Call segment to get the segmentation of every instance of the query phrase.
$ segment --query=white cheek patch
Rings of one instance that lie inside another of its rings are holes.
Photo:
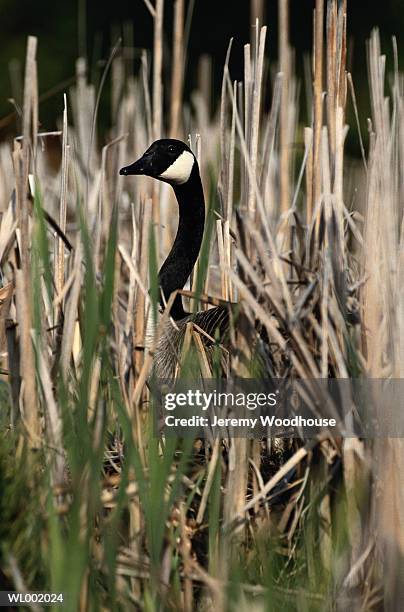
[[[186,183],[190,177],[195,160],[193,154],[188,151],[184,151],[159,177],[178,185]]]

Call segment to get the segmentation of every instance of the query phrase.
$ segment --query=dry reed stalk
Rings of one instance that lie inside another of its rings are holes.
[[[20,338],[20,349],[19,353],[20,357],[20,365],[21,379],[20,394],[18,400],[21,419],[25,426],[28,436],[29,444],[32,449],[38,449],[41,445],[41,430],[39,416],[36,412],[36,399],[35,374],[34,363],[27,362],[27,359],[23,352],[26,347],[22,340],[27,337],[31,339],[31,330],[28,326],[27,316],[26,293],[26,281],[23,270],[17,269],[15,272],[15,287],[16,317]],[[28,401],[27,392],[33,388],[35,393],[34,397],[34,401]],[[30,383],[30,376],[34,376],[34,383]],[[34,413],[29,411],[34,409]],[[34,360],[34,354],[31,359]]]
[[[274,196],[273,193],[275,190],[271,183],[271,170],[273,169],[274,161],[275,142],[281,101],[282,83],[282,76],[278,73],[275,80],[271,108],[269,116],[266,121],[267,121],[262,147],[262,169],[260,181],[260,187],[266,207],[266,215],[272,222],[277,212],[270,203]]]
[[[266,34],[266,26],[259,28],[259,24],[257,20],[256,25],[256,43],[255,47],[256,51],[253,66],[253,81],[251,93],[252,98],[249,102],[251,109],[250,146],[250,156],[252,175],[252,179],[249,184],[250,186],[248,196],[248,209],[251,217],[255,218],[255,182],[257,181],[258,161],[258,153],[260,126],[261,108],[262,88],[264,61],[264,57]]]
[[[81,240],[79,240],[74,256],[73,267],[75,271],[75,275],[69,296],[66,301],[65,310],[63,332],[60,361],[62,377],[66,380],[72,359],[72,355],[75,336],[76,323],[83,276],[82,264],[83,250]]]
[[[33,121],[37,116],[37,109],[33,108],[37,104],[36,87],[36,59],[37,39],[29,36],[27,46],[24,92],[23,137],[22,150],[16,149],[14,156],[15,169],[17,180],[17,217],[20,234],[21,273],[19,280],[22,286],[20,296],[24,298],[21,312],[20,343],[21,365],[21,373],[24,383],[24,410],[28,429],[35,439],[31,439],[31,444],[35,447],[38,441],[36,437],[40,435],[40,425],[37,411],[35,373],[35,362],[31,336],[32,321],[31,268],[29,250],[30,239],[29,232],[29,219],[27,195],[29,166],[32,153],[33,139],[37,134],[37,125],[33,125]]]
[[[224,248],[223,233],[222,223],[220,219],[216,221],[217,238],[219,258],[219,263],[221,278],[221,297],[226,300],[228,299],[228,289],[226,271],[227,266],[226,265]]]
[[[338,52],[337,59],[337,68],[338,72],[337,77],[338,86],[337,95],[337,106],[345,109],[347,93],[346,70],[347,44],[347,0],[340,0],[338,8],[338,17],[337,40],[337,48]]]
[[[343,123],[344,119],[345,111],[341,106],[338,106],[336,112],[336,142],[335,155],[334,178],[335,210],[338,228],[337,245],[339,251],[337,257],[340,258],[339,264],[341,270],[345,270],[347,266],[345,249],[344,228],[344,194],[343,190],[344,186],[344,144],[348,129]]]
[[[360,124],[359,115],[356,97],[355,90],[352,78],[352,76],[348,71],[347,75],[347,79],[349,86],[353,106],[354,110],[359,140],[363,164],[366,172],[367,172],[367,163],[364,145],[363,141],[362,132]]]
[[[196,353],[198,360],[200,368],[201,376],[203,379],[207,379],[212,378],[212,373],[208,358],[206,352],[205,347],[203,343],[201,335],[193,329],[192,332],[192,337],[194,344],[196,348]]]
[[[397,438],[385,440],[377,440],[377,449],[374,459],[374,463],[381,487],[380,500],[373,500],[375,504],[375,515],[377,522],[377,533],[381,535],[384,552],[383,559],[383,582],[388,589],[388,600],[393,610],[396,603],[402,601],[403,593],[403,583],[401,579],[402,567],[402,561],[404,553],[404,523],[402,510],[404,501],[403,487],[404,443],[403,439]],[[392,409],[391,405],[388,409]]]
[[[304,140],[306,151],[307,149],[309,153],[306,166],[306,211],[306,226],[309,227],[312,219],[313,209],[312,210],[313,198],[313,155],[312,151],[313,139],[313,129],[311,128],[305,127],[304,132]]]
[[[232,524],[238,515],[243,514],[248,481],[249,466],[248,462],[250,442],[247,438],[230,438],[229,457],[226,479],[226,492],[223,507],[223,517],[226,524]],[[252,377],[246,365],[251,360],[253,343],[251,336],[251,332],[246,315],[242,313],[238,318],[234,352],[231,356],[231,371],[236,377],[247,378]],[[244,540],[244,532],[243,525],[239,524],[234,530],[231,538],[226,541],[225,548],[222,552],[222,559],[220,575],[222,579],[226,580],[229,567],[229,562],[232,552],[233,536]],[[242,358],[246,359],[245,363]]]
[[[139,446],[141,458],[145,463],[145,449],[142,443],[143,433],[142,434],[143,416],[142,405],[147,396],[146,381],[152,366],[152,347],[148,347],[151,352],[146,353],[146,348],[148,331],[146,326],[152,315],[150,304],[146,307],[148,300],[148,295],[145,290],[148,285],[148,251],[149,239],[152,217],[152,200],[148,198],[142,205],[141,216],[142,238],[139,245],[138,259],[139,263],[139,276],[135,304],[135,318],[133,332],[134,342],[132,360],[134,371],[133,387],[131,386],[127,407],[133,424],[133,436]],[[152,342],[154,342],[154,337],[152,333]]]
[[[62,138],[62,154],[61,177],[59,226],[63,233],[66,233],[67,198],[68,176],[69,154],[67,112],[67,99],[65,94],[64,97],[63,123]],[[65,282],[65,246],[61,238],[58,238],[57,245],[56,277],[56,290],[58,295],[61,295]]]
[[[163,126],[162,122],[163,102],[162,72],[163,58],[163,27],[164,5],[164,0],[156,0],[153,17],[154,27],[153,50],[153,82],[152,86],[153,114],[153,139],[156,140],[162,137],[162,132]],[[161,216],[159,199],[160,189],[158,181],[153,181],[153,220],[159,235],[160,231],[160,220]],[[159,256],[160,235],[156,241],[157,257]]]
[[[323,280],[323,291],[321,305],[322,332],[321,337],[321,376],[324,378],[328,378],[329,357],[328,352],[328,339],[329,335],[328,331],[329,327],[328,309],[329,291],[329,267],[326,263],[324,267]]]
[[[136,283],[144,297],[145,301],[145,306],[148,307],[150,306],[149,295],[147,290],[143,282],[140,274],[136,268],[135,263],[136,258],[135,257],[135,243],[133,243],[131,256],[129,254],[125,245],[119,243],[118,248],[123,260],[129,268],[130,273],[133,277],[134,281],[130,281],[130,285],[134,293]],[[125,328],[130,332],[130,327],[133,323],[133,314],[129,308],[128,310]]]
[[[251,99],[253,72],[251,54],[251,45],[247,43],[244,47],[244,103],[244,136],[248,152],[250,151],[251,137]],[[246,168],[244,168],[244,182],[245,192],[243,195],[243,205],[246,209],[248,205],[248,196],[250,188],[249,185],[249,177]]]
[[[368,47],[369,76],[371,89],[372,131],[368,164],[365,226],[364,231],[363,267],[367,278],[361,296],[362,300],[364,352],[367,362],[368,375],[373,378],[396,377],[402,376],[402,361],[404,338],[402,333],[404,305],[402,286],[403,268],[403,233],[402,162],[403,156],[402,123],[404,119],[402,94],[393,87],[392,112],[389,107],[389,100],[385,95],[385,77],[386,57],[381,54],[379,33],[373,31]],[[404,457],[402,440],[398,439],[376,440],[375,447],[374,466],[378,465],[377,474],[381,491],[378,500],[374,498],[373,529],[380,535],[383,552],[384,580],[388,580],[387,606],[401,600],[403,595],[402,582],[397,578],[402,570],[402,562],[404,547],[404,527],[402,519],[403,491],[401,475],[403,471]],[[392,408],[385,397],[375,399],[387,414]],[[394,81],[398,81],[397,70]]]
[[[226,494],[224,498],[223,517],[226,524],[231,524],[239,516],[244,514],[243,510],[245,503],[248,479],[248,460],[249,440],[245,438],[232,438],[230,442],[229,457],[229,463],[227,471],[226,484]],[[239,339],[242,333],[242,329],[238,341],[239,350],[244,354],[249,354],[247,341]],[[236,363],[234,369],[241,377],[244,373],[241,365]],[[242,537],[242,524],[233,531]]]
[[[333,157],[336,145],[336,133],[335,135],[336,119],[337,89],[338,81],[336,84],[337,42],[337,0],[328,0],[327,5],[326,28],[327,45],[326,46],[326,66],[327,88],[327,125],[328,127],[330,150]],[[333,166],[334,161],[332,157],[331,162]]]
[[[145,284],[147,280],[147,268],[142,255],[142,247],[146,252],[145,237],[149,235],[149,231],[151,216],[151,202],[146,202],[142,208],[140,217],[143,231],[143,242],[138,239],[138,225],[136,220],[134,204],[131,205],[132,235],[132,247],[131,254],[128,253],[125,245],[118,243],[118,250],[129,269],[129,294],[123,335],[127,337],[136,329],[134,340],[134,355],[130,355],[130,348],[124,346],[121,350],[122,360],[120,370],[122,374],[120,378],[120,384],[128,413],[132,417],[134,438],[139,445],[141,461],[145,462],[142,444],[142,425],[140,412],[137,406],[137,402],[131,403],[131,397],[134,392],[133,386],[134,382],[132,378],[128,389],[124,383],[125,379],[124,373],[127,363],[135,363],[135,377],[141,371],[141,367],[144,361],[145,337],[145,316],[146,306],[149,298]],[[139,556],[141,547],[139,535],[142,530],[143,522],[139,498],[137,494],[129,500],[129,524],[130,550],[135,556]],[[141,580],[135,577],[131,577],[130,582],[132,596],[138,599],[141,593]],[[135,262],[140,260],[139,264],[143,268],[138,272]],[[137,308],[136,325],[135,329],[135,302]],[[116,317],[117,322],[119,326],[119,318]]]
[[[313,97],[314,105],[313,128],[313,163],[312,161],[313,177],[312,201],[309,207],[313,211],[318,204],[321,193],[321,168],[320,164],[321,134],[323,114],[323,32],[324,10],[324,0],[316,0],[315,17],[314,47],[313,54],[314,66]]]
[[[337,247],[338,252],[336,256],[341,270],[346,269],[345,246],[344,239],[343,184],[344,170],[343,166],[344,158],[344,143],[347,129],[344,125],[345,117],[346,91],[346,2],[339,3],[338,8],[336,0],[328,0],[327,12],[327,121],[329,140],[331,181],[333,182],[334,204],[338,228]]]
[[[281,214],[286,212],[290,206],[290,144],[289,135],[290,131],[289,126],[290,122],[289,103],[289,91],[291,75],[291,52],[289,44],[289,0],[279,0],[278,5],[279,23],[278,27],[279,35],[279,69],[282,75],[279,131],[280,139],[280,161],[279,165],[280,181],[280,208]]]
[[[347,523],[349,532],[350,544],[350,563],[351,567],[355,566],[360,558],[364,547],[363,537],[365,529],[363,522],[360,494],[364,487],[369,483],[365,481],[367,476],[363,442],[355,438],[343,440],[343,456],[344,480],[347,493],[347,510],[348,518]],[[349,587],[356,587],[360,584],[361,578],[359,573],[351,574],[349,581]]]
[[[180,133],[181,128],[180,124],[181,118],[182,94],[183,88],[184,62],[184,50],[183,46],[184,26],[184,0],[175,0],[174,7],[174,23],[173,42],[172,65],[171,90],[170,103],[170,138],[178,138]]]
[[[108,237],[112,218],[113,211],[115,204],[113,203],[114,199],[118,194],[114,193],[111,178],[108,171],[111,166],[116,170],[117,163],[111,163],[111,159],[115,147],[121,143],[126,138],[127,134],[121,134],[102,147],[101,158],[100,185],[97,204],[97,212],[94,216],[96,226],[94,229],[94,257],[96,264],[96,273],[100,272],[101,259],[100,258],[100,249],[103,237]]]
[[[213,482],[215,474],[217,463],[220,457],[220,445],[221,441],[218,437],[214,442],[210,459],[208,464],[206,480],[198,510],[196,521],[199,525],[203,522],[205,512],[207,505],[210,492]]]
[[[232,39],[231,39],[228,46],[224,65],[222,82],[220,104],[220,122],[219,126],[220,134],[220,141],[221,165],[218,188],[218,189],[223,201],[225,198],[225,194],[228,194],[230,189],[229,180],[229,167],[227,143],[227,91],[227,81],[229,78],[229,63],[232,45]],[[233,108],[236,103],[233,100]]]
[[[162,83],[163,42],[163,22],[164,0],[156,0],[153,17],[154,23],[153,61],[153,136],[155,140],[161,137],[162,125],[163,92]]]
[[[233,215],[233,206],[234,184],[235,151],[235,144],[236,140],[235,135],[235,131],[237,95],[237,82],[234,82],[232,104],[232,113],[230,137],[230,141],[229,145],[230,151],[229,156],[227,177],[228,186],[225,213],[227,222],[231,222]]]
[[[402,215],[402,205],[398,208],[397,194],[394,190],[396,166],[393,155],[396,134],[390,120],[389,111],[384,94],[385,58],[381,54],[378,34],[374,32],[369,45],[369,62],[373,123],[375,134],[373,138],[368,167],[368,182],[367,205],[364,238],[365,243],[364,256],[364,269],[369,278],[363,289],[363,308],[364,312],[363,323],[366,330],[366,341],[365,354],[368,360],[368,371],[371,376],[378,377],[383,370],[382,362],[384,353],[393,351],[393,372],[398,372],[398,347],[401,339],[397,338],[394,321],[398,305],[397,301],[398,295],[395,290],[397,286],[398,258],[400,247],[398,232],[398,214]],[[384,202],[383,211],[380,206],[380,200]]]
[[[230,233],[230,223],[227,219],[224,224],[223,233],[224,259],[225,259],[226,269],[228,269],[232,267],[234,256],[232,245],[232,241]],[[226,285],[227,295],[226,299],[232,302],[234,298],[234,294],[232,286],[227,274],[226,275]]]
[[[192,345],[193,333],[193,325],[192,321],[188,321],[186,325],[183,343],[181,349],[180,361],[179,366],[178,376],[181,376],[181,371],[183,367],[187,362],[190,351]]]
[[[135,345],[133,355],[129,343],[123,342],[123,338],[129,338],[134,326],[135,316],[135,307],[137,292],[141,291],[145,297],[145,304],[147,304],[148,293],[141,280],[136,264],[138,254],[139,238],[138,227],[135,214],[135,207],[132,203],[131,207],[132,231],[131,242],[132,242],[130,254],[125,245],[121,242],[118,243],[118,251],[129,270],[129,281],[128,298],[126,311],[125,324],[121,331],[120,370],[122,374],[120,379],[122,392],[125,398],[128,411],[130,414],[129,398],[133,389],[128,389],[123,382],[125,378],[124,373],[129,364],[133,364],[137,354],[136,343]],[[129,387],[134,383],[131,379]],[[140,362],[137,366],[140,367]]]

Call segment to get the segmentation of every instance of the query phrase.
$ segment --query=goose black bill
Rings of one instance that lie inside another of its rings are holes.
[[[127,166],[120,169],[120,175],[142,175],[146,173],[147,165],[146,161],[143,157],[136,161],[132,164]]]

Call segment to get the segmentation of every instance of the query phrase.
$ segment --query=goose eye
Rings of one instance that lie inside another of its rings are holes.
[[[168,148],[168,150],[170,153],[174,153],[175,151],[175,147],[172,145],[171,144]]]

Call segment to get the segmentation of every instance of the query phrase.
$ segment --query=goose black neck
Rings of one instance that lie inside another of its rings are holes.
[[[173,291],[182,289],[190,275],[198,256],[201,246],[204,229],[205,217],[205,204],[202,184],[197,163],[195,161],[190,177],[186,183],[173,186],[179,208],[179,222],[176,237],[172,248],[159,273],[159,282],[164,298],[160,303],[164,308],[164,299],[166,303]],[[170,315],[177,321],[188,314],[184,311],[181,295],[177,295],[171,308]]]

